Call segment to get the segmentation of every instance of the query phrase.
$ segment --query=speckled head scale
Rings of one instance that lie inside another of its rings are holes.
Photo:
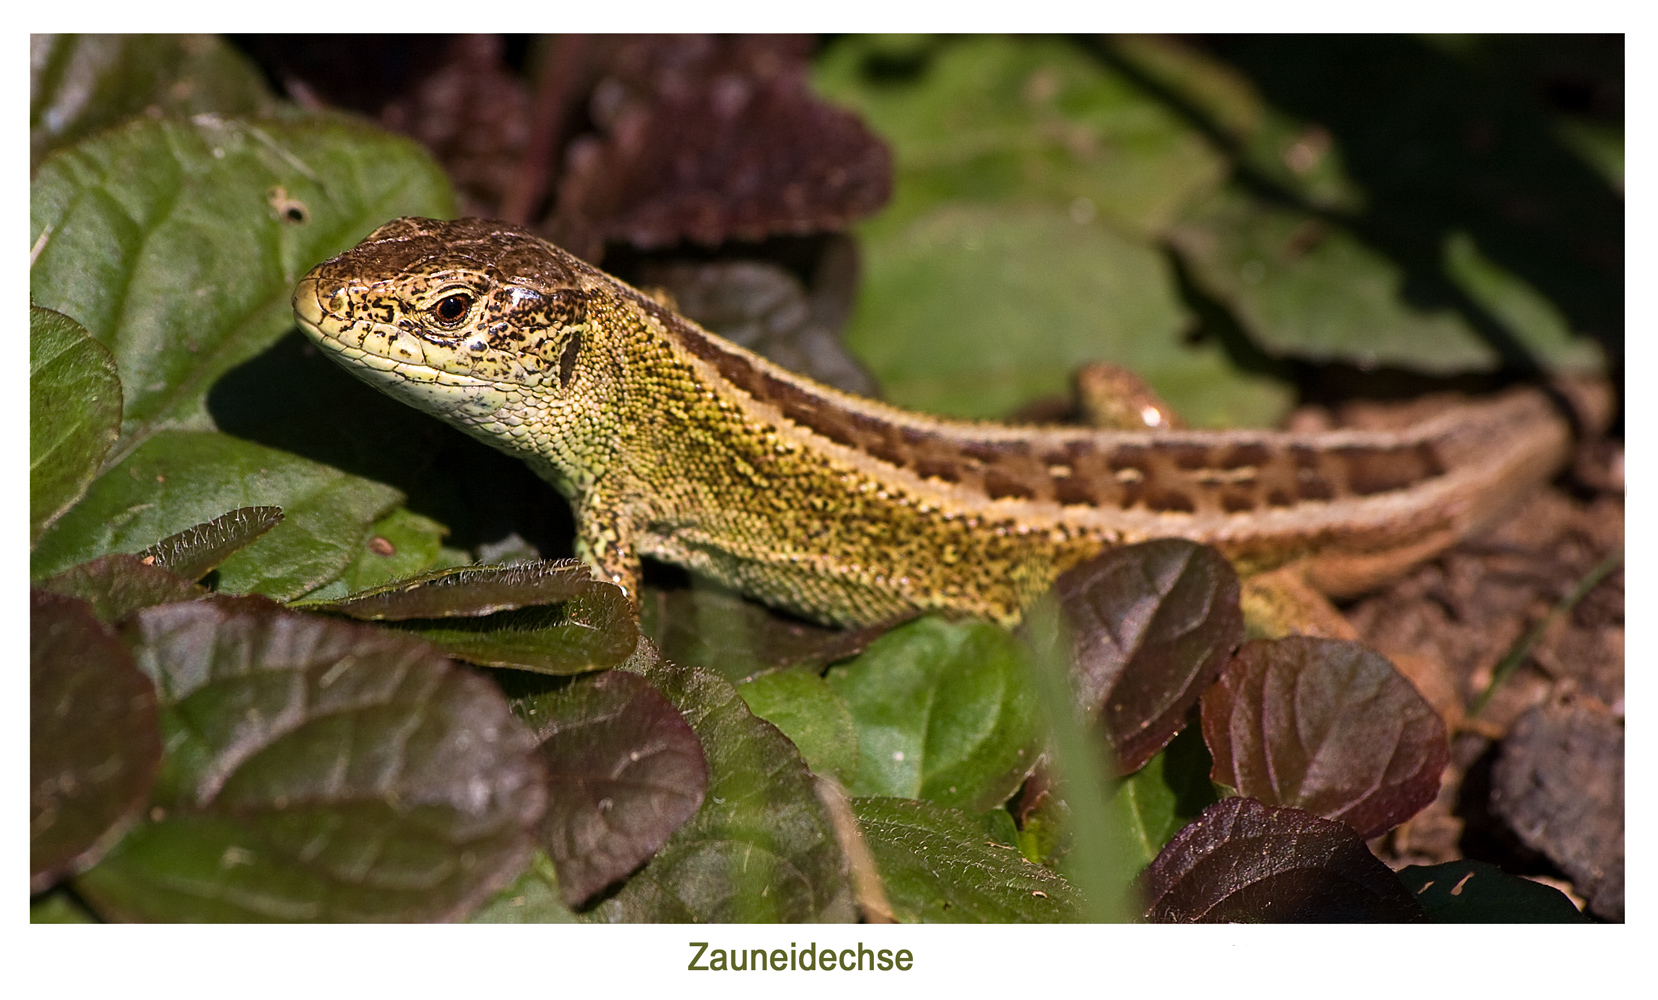
[[[367,356],[364,364],[393,380],[430,381],[423,373],[433,371],[490,382],[542,387],[552,378],[569,383],[586,312],[576,260],[523,230],[484,220],[466,219],[451,222],[406,218],[384,225],[359,246],[317,266],[300,283],[293,298],[297,315],[318,342],[354,358],[354,351]]]

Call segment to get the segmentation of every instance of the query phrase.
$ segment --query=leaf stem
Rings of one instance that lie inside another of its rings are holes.
[[[1591,569],[1564,598],[1560,601],[1525,635],[1514,645],[1494,669],[1492,679],[1470,708],[1469,716],[1479,715],[1489,703],[1497,688],[1517,670],[1548,628],[1557,620],[1570,612],[1578,602],[1614,571],[1622,565],[1624,554],[1621,546]]]

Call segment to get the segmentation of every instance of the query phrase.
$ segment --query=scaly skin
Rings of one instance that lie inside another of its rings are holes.
[[[299,283],[292,301],[302,328],[349,370],[386,392],[526,461],[572,502],[578,525],[577,554],[635,597],[641,554],[677,563],[768,603],[829,623],[866,625],[919,609],[951,609],[1010,623],[1066,569],[1108,546],[1171,535],[1215,544],[1246,573],[1295,563],[1319,591],[1337,595],[1365,590],[1444,548],[1489,517],[1514,490],[1551,474],[1565,457],[1569,430],[1540,393],[1526,389],[1458,409],[1404,432],[1132,431],[1006,427],[929,418],[838,392],[793,375],[681,318],[646,296],[521,229],[493,221],[402,219],[382,227],[355,249],[317,266]]]

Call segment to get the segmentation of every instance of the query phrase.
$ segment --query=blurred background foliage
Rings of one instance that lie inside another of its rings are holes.
[[[32,155],[137,111],[251,110],[275,95],[356,110],[421,140],[444,165],[460,192],[461,211],[527,223],[624,276],[707,306],[698,318],[821,378],[931,412],[994,419],[1062,393],[1077,364],[1107,359],[1137,370],[1195,425],[1273,424],[1296,402],[1486,385],[1548,369],[1621,369],[1623,44],[1620,36],[1300,36],[1227,37],[863,36],[828,37],[337,36],[84,40],[36,75],[58,74],[59,86],[33,88]],[[71,77],[119,43],[124,71],[75,90]],[[836,265],[846,232],[856,236],[854,282]],[[267,89],[234,65],[256,64]],[[853,360],[835,358],[838,331]]]

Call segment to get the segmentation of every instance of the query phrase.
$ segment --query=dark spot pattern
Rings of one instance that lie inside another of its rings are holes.
[[[1015,499],[1183,514],[1214,512],[1240,514],[1312,501],[1325,502],[1411,488],[1446,471],[1430,442],[1325,445],[1296,442],[1270,432],[1082,432],[1039,453],[1030,438],[974,437],[971,424],[932,430],[850,409],[808,387],[787,381],[713,340],[658,304],[641,296],[638,303],[652,312],[689,352],[713,365],[732,386],[761,403],[773,405],[786,419],[823,437],[920,477],[974,490],[991,499]]]
[[[572,332],[560,356],[559,369],[560,384],[563,388],[568,388],[574,374],[575,365],[582,346],[582,333],[577,330]]]

